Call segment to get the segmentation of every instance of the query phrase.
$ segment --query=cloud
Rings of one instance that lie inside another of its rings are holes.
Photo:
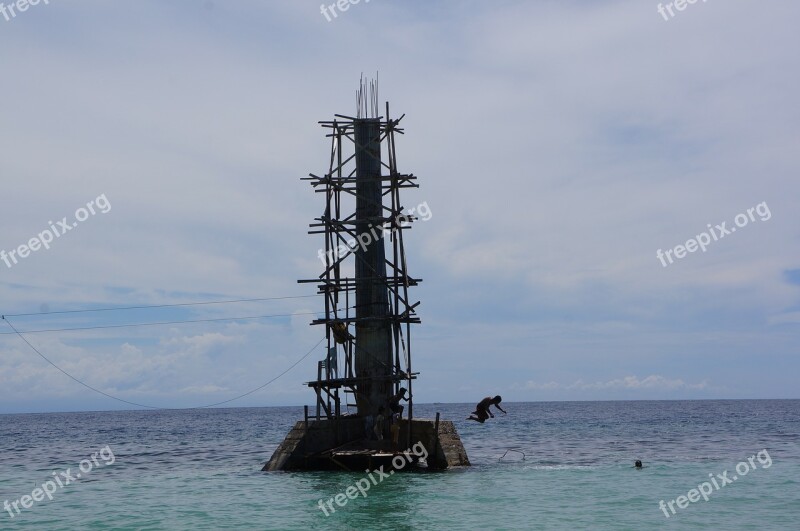
[[[800,311],[793,312],[788,312],[771,316],[769,317],[768,321],[770,325],[775,325],[791,323],[800,323]]]
[[[211,384],[201,385],[188,386],[183,388],[179,390],[179,393],[184,394],[188,394],[192,395],[197,394],[210,394],[222,392],[229,392],[230,390],[226,388]]]
[[[296,281],[319,276],[321,236],[306,233],[325,203],[301,176],[324,173],[330,163],[330,140],[316,122],[354,111],[353,93],[361,72],[380,70],[380,100],[390,102],[393,117],[406,113],[396,147],[400,172],[418,175],[420,188],[404,190],[400,200],[408,207],[427,201],[436,215],[406,233],[405,250],[410,274],[425,281],[408,291],[424,323],[414,329],[414,368],[423,370],[414,390],[421,401],[467,401],[476,387],[507,389],[524,374],[537,376],[518,390],[569,397],[688,396],[718,392],[704,380],[737,382],[736,397],[797,396],[800,289],[797,197],[800,193],[798,139],[800,72],[795,68],[800,2],[775,0],[755,9],[746,2],[717,2],[688,10],[666,23],[651,4],[631,0],[584,2],[507,0],[452,9],[439,2],[369,2],[327,23],[317,5],[301,2],[189,3],[146,1],[113,4],[69,2],[27,13],[0,31],[0,66],[14,105],[5,105],[0,137],[6,156],[0,162],[9,200],[0,213],[0,251],[15,249],[54,221],[104,193],[114,207],[8,269],[0,262],[0,314],[308,294],[317,287]],[[53,360],[93,385],[170,405],[181,403],[181,390],[238,391],[256,387],[291,364],[324,335],[303,312],[323,310],[322,298],[184,314],[176,319],[268,314],[295,314],[272,320],[37,335],[31,337]],[[0,407],[23,411],[33,394],[56,407],[106,407],[10,336],[0,336]],[[656,255],[765,200],[774,216],[663,269]],[[302,403],[315,398],[301,383],[315,376],[316,352],[288,375],[240,404]],[[86,314],[84,326],[167,319],[151,310],[113,318]],[[21,328],[59,328],[71,319],[50,314],[19,322]],[[382,37],[364,48],[364,34],[378,26]],[[332,55],[321,50],[361,50],[359,54]]]
[[[580,379],[570,384],[562,384],[555,382],[539,383],[530,380],[518,387],[527,390],[546,391],[559,390],[643,390],[647,391],[656,390],[667,390],[671,391],[678,390],[704,390],[710,387],[706,380],[695,384],[686,383],[683,379],[670,379],[660,375],[651,375],[641,379],[633,375],[617,379],[588,383]]]

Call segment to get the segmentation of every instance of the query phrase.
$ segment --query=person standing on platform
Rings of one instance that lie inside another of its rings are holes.
[[[401,387],[396,394],[390,397],[388,403],[390,412],[393,414],[398,414],[401,418],[404,407],[400,403],[401,400],[409,401],[409,398],[405,397],[406,389],[403,387]]]
[[[374,432],[378,440],[381,441],[383,440],[384,425],[385,417],[384,413],[385,409],[383,406],[379,406],[378,414],[375,419]]]

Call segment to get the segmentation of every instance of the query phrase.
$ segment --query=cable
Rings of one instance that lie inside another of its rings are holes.
[[[75,310],[52,311],[28,313],[4,314],[9,317],[60,314],[94,312],[124,310],[138,309],[159,308],[187,306],[206,305],[262,301],[292,299],[317,297],[321,294],[315,294],[313,295],[293,296],[245,299],[215,301],[188,303],[165,304],[157,305],[149,305],[122,307]]]
[[[13,325],[3,314],[2,318],[29,347],[52,366],[76,382],[97,393],[117,401],[136,406],[151,409],[193,409],[208,408],[227,403],[240,399],[266,387],[286,374],[312,353],[324,340],[324,337],[310,350],[287,369],[266,383],[246,393],[230,399],[212,404],[187,408],[166,408],[141,404],[113,396],[98,389],[76,378],[54,363],[31,344]]]
[[[159,408],[133,402],[113,396],[89,385],[76,378],[55,364],[37,349],[23,336],[16,329],[3,315],[2,317],[20,338],[41,357],[51,365],[64,374],[73,380],[91,390],[117,401],[136,406],[152,409],[159,409]]]
[[[283,372],[271,380],[261,386],[241,395],[231,399],[204,406],[199,406],[196,408],[207,408],[216,406],[237,400],[253,393],[267,386],[287,373],[296,366],[314,351],[326,338],[324,336],[314,347]]]
[[[233,317],[225,318],[216,318],[191,320],[160,322],[97,326],[89,327],[81,327],[54,329],[48,329],[28,330],[22,331],[26,334],[48,332],[73,331],[131,327],[150,326],[191,323],[229,321],[256,319],[293,316],[296,315],[316,315],[316,312],[301,312],[290,314],[279,314],[256,316]],[[0,335],[12,335],[16,332],[0,332]]]

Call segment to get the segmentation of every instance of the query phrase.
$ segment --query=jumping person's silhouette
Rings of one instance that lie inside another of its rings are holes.
[[[499,406],[502,400],[501,396],[498,395],[494,397],[486,397],[477,404],[476,409],[467,420],[474,420],[483,423],[490,417],[494,419],[494,414],[488,409],[493,405],[499,410],[506,414],[508,413]]]

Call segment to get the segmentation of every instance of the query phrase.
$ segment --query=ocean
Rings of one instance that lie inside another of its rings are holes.
[[[465,421],[475,404],[415,404],[415,416],[454,420],[473,466],[444,472],[403,472],[371,482],[364,495],[353,489],[324,512],[320,506],[369,476],[365,473],[324,472],[268,473],[259,471],[294,423],[303,417],[302,407],[95,412],[0,415],[0,502],[6,502],[0,517],[0,529],[257,529],[261,530],[326,529],[511,529],[797,529],[800,521],[800,400],[734,400],[726,401],[637,401],[502,403],[508,413],[481,424]],[[641,470],[634,467],[635,459],[644,462]]]

